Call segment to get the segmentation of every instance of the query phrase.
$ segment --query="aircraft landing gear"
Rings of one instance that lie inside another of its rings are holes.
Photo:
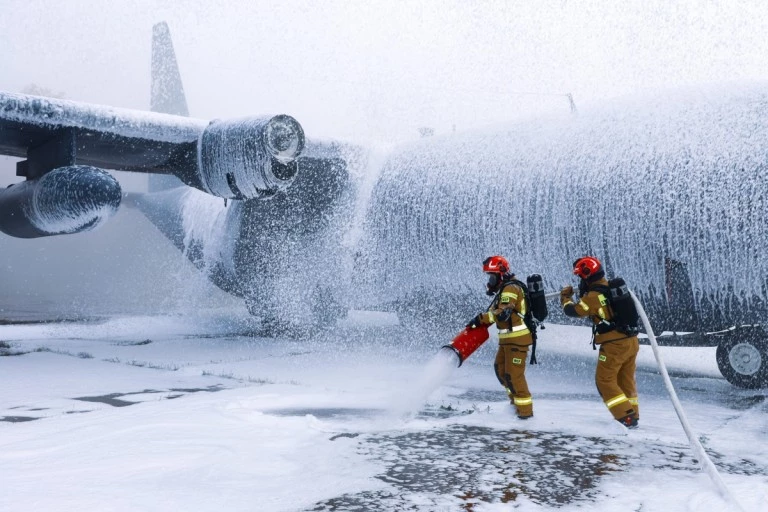
[[[281,313],[274,301],[268,300],[261,301],[252,297],[246,297],[245,302],[246,308],[252,316],[260,321],[260,327],[255,331],[261,336],[267,337],[290,336],[301,332],[305,333],[332,327],[338,319],[346,315],[346,309],[335,297],[330,289],[324,289],[318,286],[311,292],[307,302],[308,308],[301,311],[302,315],[300,319],[292,318],[290,314]]]
[[[331,289],[317,286],[310,296],[310,309],[312,314],[315,327],[322,329],[332,327],[338,320],[346,315],[347,309],[335,296]]]
[[[768,387],[768,339],[761,328],[736,328],[731,335],[727,336],[717,345],[716,358],[719,370],[729,383],[742,388],[753,389],[764,387]]]
[[[262,302],[252,298],[246,298],[245,303],[247,309],[251,316],[259,320],[260,324],[258,328],[253,332],[257,335],[264,337],[276,337],[284,333],[286,326],[280,321],[280,317],[274,307],[270,303]]]

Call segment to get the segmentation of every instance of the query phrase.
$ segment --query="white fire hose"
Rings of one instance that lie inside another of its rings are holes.
[[[660,353],[656,338],[644,309],[637,297],[630,291],[632,297],[644,326],[666,387],[677,415],[693,450],[703,470],[707,473],[721,495],[731,506],[732,510],[745,511],[732,495],[719,474],[716,467],[707,454],[696,435],[694,434],[675,391]],[[559,296],[561,292],[552,292],[544,296],[549,299]]]
[[[732,509],[740,511],[744,510],[732,495],[719,474],[716,467],[705,451],[698,437],[694,434],[675,391],[660,353],[656,338],[644,309],[637,297],[630,291],[632,297],[644,326],[666,387],[677,415],[693,450],[703,470],[707,472],[710,478],[723,498],[732,505]]]

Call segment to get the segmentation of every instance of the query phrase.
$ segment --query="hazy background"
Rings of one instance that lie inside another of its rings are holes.
[[[568,111],[568,92],[578,106],[644,90],[710,81],[768,79],[768,5],[760,1],[685,2],[649,1],[540,2],[356,1],[70,1],[0,0],[0,90],[19,92],[33,84],[68,99],[139,109],[149,108],[151,26],[160,20],[169,22],[192,116],[206,119],[253,114],[286,113],[297,117],[310,137],[339,138],[384,147],[419,136],[419,128],[430,127],[438,134],[461,131],[541,112]],[[0,310],[47,307],[53,312],[76,308],[110,311],[196,307],[210,294],[225,308],[236,304],[209,288],[160,234],[136,212],[123,209],[111,223],[94,233],[29,241],[0,236]],[[0,157],[0,187],[19,180],[14,173],[14,159]],[[145,178],[120,175],[125,190],[145,191]]]

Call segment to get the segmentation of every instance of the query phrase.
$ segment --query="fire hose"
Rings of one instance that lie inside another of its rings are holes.
[[[633,292],[631,295],[644,326],[663,379],[676,413],[692,448],[702,468],[708,475],[723,498],[731,504],[735,510],[743,511],[744,510],[732,495],[719,474],[716,467],[707,454],[698,438],[694,433],[675,391],[660,352],[655,335],[652,329],[644,308]]]
[[[740,511],[744,510],[732,495],[722,479],[716,467],[707,454],[698,438],[693,431],[675,391],[660,352],[656,338],[644,309],[634,293],[630,293],[634,302],[645,329],[661,374],[677,415],[697,459],[702,468],[708,475],[723,498],[732,505],[733,509]],[[451,350],[457,355],[459,362],[457,366],[461,366],[463,362],[489,338],[488,326],[481,325],[473,328],[468,327],[456,336],[450,344],[443,347]],[[559,296],[561,292],[553,292],[545,295],[546,300]]]

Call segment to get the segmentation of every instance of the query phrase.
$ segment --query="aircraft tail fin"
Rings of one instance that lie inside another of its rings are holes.
[[[180,73],[174,50],[169,28],[166,22],[161,22],[153,25],[151,80],[151,96],[150,101],[151,111],[187,117],[189,113]],[[175,176],[165,175],[149,175],[149,192],[159,191],[177,187],[183,184]]]
[[[178,66],[168,25],[164,21],[153,25],[152,56],[151,111],[182,116],[188,116],[189,114],[180,73]]]

